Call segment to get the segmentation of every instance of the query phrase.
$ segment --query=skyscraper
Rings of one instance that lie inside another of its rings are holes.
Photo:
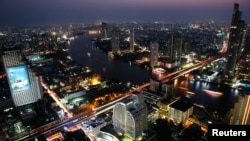
[[[190,41],[185,41],[183,47],[183,51],[181,51],[187,54],[189,54],[191,50],[190,45]]]
[[[144,98],[141,92],[138,94],[133,94],[130,98],[116,104],[113,109],[113,124],[114,128],[116,131],[121,133],[130,138],[135,139],[133,140],[140,138],[142,135],[143,131],[147,130],[146,129],[147,123],[146,125],[147,119],[147,110],[146,105],[144,102]]]
[[[32,40],[31,44],[32,48],[32,51],[38,51],[38,47],[39,43],[38,35],[37,34],[33,34],[32,36]]]
[[[58,45],[57,36],[56,32],[52,32],[51,35],[51,50],[57,50],[58,49]]]
[[[101,25],[101,38],[105,38],[103,39],[108,38],[108,24],[106,22],[102,22]]]
[[[182,52],[182,41],[183,43],[182,39],[183,41],[181,34],[177,33],[178,34],[172,34],[170,38],[170,46],[168,48],[168,52],[170,60],[176,61],[179,62],[181,58]]]
[[[230,29],[228,45],[226,56],[227,62],[225,68],[225,75],[227,75],[230,77],[234,75],[237,63],[239,61],[241,53],[244,48],[245,40],[244,38],[246,38],[244,30],[245,30],[245,22],[241,20],[242,13],[239,9],[239,4],[235,2],[234,6],[232,18]]]
[[[112,31],[112,53],[118,53],[119,55],[120,51],[120,40],[119,42],[120,36],[120,32],[118,28],[116,27],[114,27]]]
[[[151,41],[150,46],[150,66],[152,69],[158,65],[158,55],[159,51],[158,53],[159,47],[159,45],[157,41],[156,40],[152,40],[154,41]]]
[[[12,51],[5,51],[3,56],[2,57],[3,62],[5,70],[6,70],[8,81],[10,86],[10,90],[13,102],[14,102],[15,106],[21,106],[36,102],[40,99],[42,98],[43,94],[41,84],[40,84],[38,79],[39,79],[35,74],[35,73],[30,70],[28,66],[26,66],[22,60],[20,51],[19,50],[16,50]]]
[[[130,52],[134,52],[134,30],[132,28],[130,31]]]
[[[44,33],[41,35],[42,39],[42,45],[46,48],[48,48],[49,44],[49,38],[47,34],[48,33]]]

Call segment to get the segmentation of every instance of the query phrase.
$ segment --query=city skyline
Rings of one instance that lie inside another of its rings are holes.
[[[0,18],[0,64],[0,105],[1,113],[0,140],[25,140],[50,141],[54,140],[115,141],[133,140],[150,141],[163,141],[168,140],[177,141],[210,140],[219,136],[235,136],[234,131],[240,133],[247,138],[246,134],[250,128],[228,125],[250,125],[250,69],[249,58],[250,35],[247,30],[250,26],[247,22],[249,11],[244,9],[241,5],[249,8],[248,1],[230,3],[230,10],[225,13],[232,18],[222,20],[228,16],[217,14],[218,20],[208,18],[220,12],[215,8],[228,9],[226,0],[214,3],[205,1],[197,3],[193,0],[189,0],[184,7],[184,0],[170,1],[157,0],[153,2],[148,0],[134,1],[130,0],[117,2],[113,0],[91,1],[74,0],[70,2],[65,0],[58,0],[33,2],[29,0],[25,0],[21,2],[15,2],[15,10],[11,11],[9,2],[0,2],[5,4]],[[154,20],[155,15],[163,16],[164,20]],[[176,12],[166,12],[165,9],[172,11],[176,10],[181,15],[175,17]],[[103,18],[96,25],[98,17],[94,17],[95,14]],[[87,15],[96,19],[91,19],[81,20]],[[167,20],[166,15],[171,15],[173,22]],[[138,24],[127,24],[132,21],[138,21]],[[185,22],[184,16],[190,19],[189,23]],[[139,20],[130,20],[134,17],[143,18]],[[124,24],[120,20],[128,16]],[[9,13],[3,13],[7,8]],[[204,12],[197,12],[197,8]],[[175,22],[173,18],[180,19]],[[143,21],[144,17],[149,21]],[[218,21],[224,21],[220,25]],[[80,9],[86,7],[89,9]]]
[[[97,23],[102,21],[119,22],[127,22],[131,21],[144,22],[163,21],[170,22],[185,22],[187,21],[202,22],[214,20],[215,21],[222,21],[231,22],[232,5],[238,2],[241,6],[241,10],[245,12],[242,16],[247,24],[250,19],[250,1],[244,0],[212,0],[208,1],[192,0],[157,0],[153,1],[147,0],[135,0],[137,1],[129,0],[124,1],[112,0],[104,0],[100,1],[96,0],[76,0],[72,1],[62,0],[46,0],[40,1],[24,0],[20,1],[14,0],[9,1],[1,1],[0,5],[1,9],[0,19],[1,21],[0,25],[21,25],[44,24],[65,24],[88,23]]]

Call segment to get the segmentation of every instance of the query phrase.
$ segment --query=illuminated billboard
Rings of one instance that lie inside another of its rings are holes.
[[[29,78],[27,69],[25,65],[17,65],[19,66],[14,66],[6,68],[6,70],[9,82],[10,87],[12,92],[15,92],[27,89],[31,86],[30,85]]]

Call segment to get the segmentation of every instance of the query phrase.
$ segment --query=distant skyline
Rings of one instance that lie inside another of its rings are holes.
[[[0,25],[19,25],[42,24],[59,24],[90,23],[97,23],[102,21],[117,22],[130,22],[128,21],[147,22],[161,21],[170,22],[184,22],[186,21],[203,22],[214,20],[215,21],[223,21],[230,22],[233,10],[234,3],[240,3],[240,9],[243,13],[242,18],[248,25],[250,21],[250,0],[37,0],[0,0]]]

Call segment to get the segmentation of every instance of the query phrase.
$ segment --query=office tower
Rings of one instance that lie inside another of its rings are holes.
[[[32,37],[31,48],[32,46],[32,51],[37,51],[38,49],[39,42],[38,37],[38,35],[37,34],[33,34]]]
[[[184,49],[185,50],[181,51],[187,54],[189,54],[191,51],[190,44],[190,40],[189,42],[188,40],[184,42]]]
[[[158,91],[157,90],[159,87],[160,83],[158,79],[159,79],[159,75],[161,75],[155,72],[157,72],[156,68],[157,70],[158,62],[158,55],[159,45],[157,41],[156,40],[152,40],[154,41],[151,41],[150,46],[150,64],[151,70],[150,85],[150,90],[154,91]]]
[[[250,34],[248,37],[247,35],[245,47],[243,54],[243,59],[248,62],[248,61],[250,58]]]
[[[183,43],[182,39],[183,41],[181,34],[177,33],[178,34],[172,34],[169,40],[170,46],[167,48],[170,60],[178,62],[180,62],[181,57],[182,53],[182,41]]]
[[[10,90],[13,102],[14,102],[15,106],[21,106],[36,102],[40,99],[41,99],[43,95],[42,90],[41,84],[40,84],[38,79],[39,79],[35,74],[35,73],[31,71],[29,67],[25,65],[22,59],[21,55],[20,50],[14,50],[12,51],[5,51],[2,57],[3,62],[4,66],[7,76],[10,88]]]
[[[246,34],[244,30],[245,30],[245,22],[241,20],[242,13],[243,12],[239,11],[239,4],[235,2],[234,6],[232,18],[230,29],[228,44],[228,47],[226,55],[227,62],[225,66],[225,75],[229,76],[230,77],[234,75],[237,63],[239,60],[243,47],[244,49],[245,40],[246,36],[243,34]]]
[[[250,123],[250,95],[241,95],[238,100],[234,105],[233,109],[231,109],[230,114],[230,124],[233,125],[249,125]]]
[[[104,38],[108,38],[108,24],[106,22],[102,22],[101,25],[101,38],[106,39]]]
[[[242,58],[244,54],[244,50],[246,50],[247,46],[248,34],[248,30],[247,30],[245,22],[241,21],[242,25],[243,23],[242,27],[243,27],[242,31],[241,42],[239,52],[239,59],[243,59]]]
[[[49,48],[49,39],[47,34],[45,33],[44,33],[41,35],[42,39],[42,50],[45,54],[46,50],[50,49]]]
[[[57,36],[56,32],[52,32],[51,35],[51,49],[53,50],[57,50],[58,49],[58,45]]]
[[[147,110],[146,105],[144,102],[144,98],[141,92],[138,94],[131,94],[133,95],[129,98],[123,101],[116,104],[115,105],[113,109],[113,125],[115,130],[134,140],[140,138],[142,135],[143,131],[147,130],[146,129],[147,123],[146,125],[147,119]]]
[[[159,45],[157,41],[156,40],[152,40],[154,41],[151,41],[150,46],[150,66],[152,69],[157,66],[158,66],[158,55],[159,51],[158,53],[159,47]]]
[[[47,34],[45,33],[44,33],[41,35],[42,39],[42,45],[44,46],[48,46],[49,42],[49,39]]]
[[[115,26],[112,30],[112,53],[116,53],[120,54],[120,40],[119,42],[120,36],[120,30],[116,27]]]
[[[134,30],[132,28],[130,31],[130,52],[134,52]]]

